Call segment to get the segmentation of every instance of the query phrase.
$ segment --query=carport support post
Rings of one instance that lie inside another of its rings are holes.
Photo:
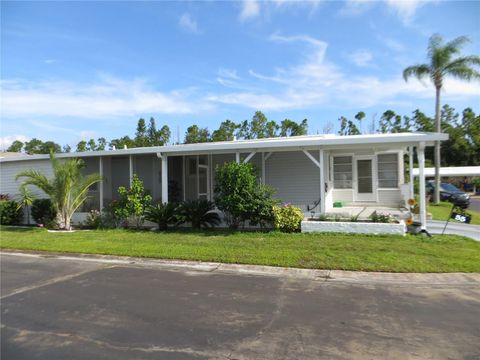
[[[166,154],[161,154],[161,171],[162,183],[162,203],[168,203],[168,158]]]
[[[320,193],[320,213],[323,214],[325,213],[326,204],[325,203],[325,188],[324,167],[324,150],[320,148],[319,153],[319,165]]]
[[[240,153],[238,152],[236,152],[236,163],[239,164],[240,162]]]
[[[414,198],[414,184],[413,165],[413,146],[409,146],[409,184],[410,198]]]
[[[104,192],[103,165],[103,157],[100,156],[99,159],[99,174],[102,179],[99,183],[99,207],[100,212],[103,212],[104,202]]]
[[[424,172],[425,162],[425,156],[424,152],[425,144],[421,142],[417,148],[417,153],[419,165],[419,211],[421,227],[422,230],[426,230],[426,199],[425,178]]]

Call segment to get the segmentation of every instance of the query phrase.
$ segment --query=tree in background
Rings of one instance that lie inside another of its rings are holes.
[[[240,125],[232,121],[227,119],[220,124],[219,128],[212,133],[212,141],[230,141],[234,140],[235,135],[236,131],[240,128]]]
[[[94,139],[90,139],[87,143],[86,148],[86,150],[91,151],[95,151],[97,150],[97,146],[95,141]]]
[[[289,119],[286,119],[281,122],[280,129],[280,136],[284,137],[293,136],[297,136],[306,135],[308,131],[308,120],[306,119],[302,120],[302,122],[298,123]]]
[[[152,116],[149,121],[149,125],[147,131],[148,146],[162,146],[168,143],[170,139],[171,133],[170,129],[166,124],[159,130],[157,130],[155,120]]]
[[[62,151],[64,153],[70,153],[71,151],[71,146],[68,144],[67,144],[63,146]]]
[[[359,122],[360,129],[360,133],[363,133],[363,119],[364,119],[366,115],[362,110],[355,115],[355,119]]]
[[[76,150],[76,152],[83,152],[87,151],[87,142],[85,140],[81,140],[77,145]]]
[[[132,148],[136,147],[135,141],[128,136],[124,136],[124,137],[117,139],[115,139],[111,140],[109,144],[111,150],[114,146],[117,149],[122,149],[126,146],[128,148]]]
[[[106,139],[103,137],[101,137],[97,139],[97,142],[96,151],[101,151],[105,150],[107,143]]]
[[[40,140],[36,138],[33,138],[29,141],[25,142],[24,147],[25,152],[28,154],[37,154],[41,153],[41,146],[43,142]]]
[[[9,152],[21,152],[24,145],[24,143],[18,140],[15,140],[7,149],[6,151]]]
[[[188,144],[197,143],[202,143],[210,141],[210,135],[208,131],[208,128],[200,128],[196,125],[191,125],[193,126],[188,127],[186,132],[185,137],[184,143]]]
[[[135,146],[138,147],[145,147],[149,145],[148,143],[147,132],[145,121],[142,117],[138,121],[134,140],[135,142]]]
[[[480,57],[475,55],[467,56],[453,57],[459,54],[461,49],[469,40],[464,36],[458,37],[451,41],[444,44],[443,38],[439,34],[435,34],[429,39],[428,50],[428,63],[414,65],[406,68],[403,72],[403,76],[406,81],[413,76],[420,80],[429,77],[433,83],[436,91],[435,112],[435,129],[438,133],[442,132],[441,121],[441,104],[440,99],[444,78],[449,76],[463,80],[469,81],[473,79],[480,79],[480,73],[472,67],[480,65]],[[441,157],[440,140],[435,143],[435,186],[434,199],[435,203],[440,203],[440,175]]]
[[[338,134],[343,136],[348,135],[359,135],[360,133],[359,129],[358,128],[353,121],[349,120],[346,117],[342,116],[339,119],[341,124],[340,126],[340,130]]]

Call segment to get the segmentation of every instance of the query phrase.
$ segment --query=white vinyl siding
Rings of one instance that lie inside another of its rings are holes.
[[[18,161],[0,162],[0,172],[1,176],[0,181],[0,193],[9,195],[12,198],[19,194],[19,186],[25,179],[22,178],[15,180],[17,174],[22,171],[29,170],[36,170],[43,174],[49,178],[53,177],[53,172],[50,160],[48,159],[43,159],[39,160],[30,160]],[[34,186],[29,186],[30,189],[37,198],[45,198],[49,197],[45,193]]]
[[[380,154],[377,156],[378,166],[377,165],[378,173],[378,188],[398,188],[398,153],[392,153],[390,154]]]
[[[352,156],[335,156],[333,159],[333,180],[335,189],[351,189],[353,182],[353,169]]]
[[[275,152],[265,161],[266,173],[266,184],[272,186],[277,190],[274,196],[284,202],[287,202],[305,209],[306,205],[315,203],[319,198],[320,190],[319,177],[320,179],[319,169],[304,153],[300,151],[294,152]],[[319,155],[317,151],[310,153],[318,160]]]

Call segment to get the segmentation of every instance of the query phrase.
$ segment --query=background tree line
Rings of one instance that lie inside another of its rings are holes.
[[[184,137],[183,143],[188,144],[215,141],[230,141],[234,139],[257,139],[282,136],[293,136],[306,135],[308,131],[308,123],[307,118],[300,122],[286,119],[278,123],[273,120],[269,120],[262,112],[256,111],[251,120],[245,120],[238,123],[228,119],[222,122],[216,130],[210,132],[208,128],[195,125],[188,127]],[[442,131],[449,134],[449,139],[442,144],[442,166],[480,165],[480,117],[470,108],[466,108],[460,113],[448,105],[444,105],[441,112]],[[431,132],[435,131],[435,120],[417,109],[410,115],[397,114],[392,110],[385,111],[377,121],[372,121],[364,132],[366,114],[359,111],[352,120],[342,115],[339,119],[340,125],[339,135],[356,135],[364,133],[393,133],[417,131]],[[171,142],[171,131],[168,125],[164,125],[158,130],[156,126],[155,119],[151,118],[147,126],[145,119],[139,119],[134,137],[124,136],[107,142],[106,138],[91,139],[87,141],[83,140],[79,142],[74,150],[78,152],[89,151],[98,151],[115,148],[117,149],[138,147],[161,146]],[[69,145],[62,146],[52,141],[44,141],[34,138],[26,142],[16,141],[6,150],[13,152],[24,152],[30,154],[47,154],[52,149],[54,153],[68,152],[72,150]],[[433,161],[433,150],[429,147],[426,154],[427,159]],[[331,132],[331,127],[324,132]]]

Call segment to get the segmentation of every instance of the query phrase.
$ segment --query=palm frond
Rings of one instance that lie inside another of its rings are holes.
[[[37,187],[48,195],[51,196],[53,193],[55,188],[53,184],[49,180],[47,177],[40,172],[35,170],[26,170],[17,174],[15,179],[17,180],[21,178],[27,178],[22,184],[22,186],[32,185]]]
[[[455,54],[459,53],[461,49],[466,43],[470,42],[470,39],[466,36],[460,36],[448,42],[445,46],[445,50],[451,54]]]
[[[469,81],[473,79],[480,79],[480,72],[479,72],[474,69],[467,66],[462,66],[460,65],[455,67],[451,67],[446,75],[449,75],[456,78]]]
[[[429,39],[427,52],[429,60],[430,59],[432,59],[437,51],[441,46],[443,43],[443,37],[437,33],[432,35]]]
[[[410,66],[406,68],[403,72],[403,77],[405,81],[408,81],[408,78],[413,76],[420,80],[421,80],[430,75],[431,71],[431,69],[429,65],[425,64],[419,64],[411,66]]]

